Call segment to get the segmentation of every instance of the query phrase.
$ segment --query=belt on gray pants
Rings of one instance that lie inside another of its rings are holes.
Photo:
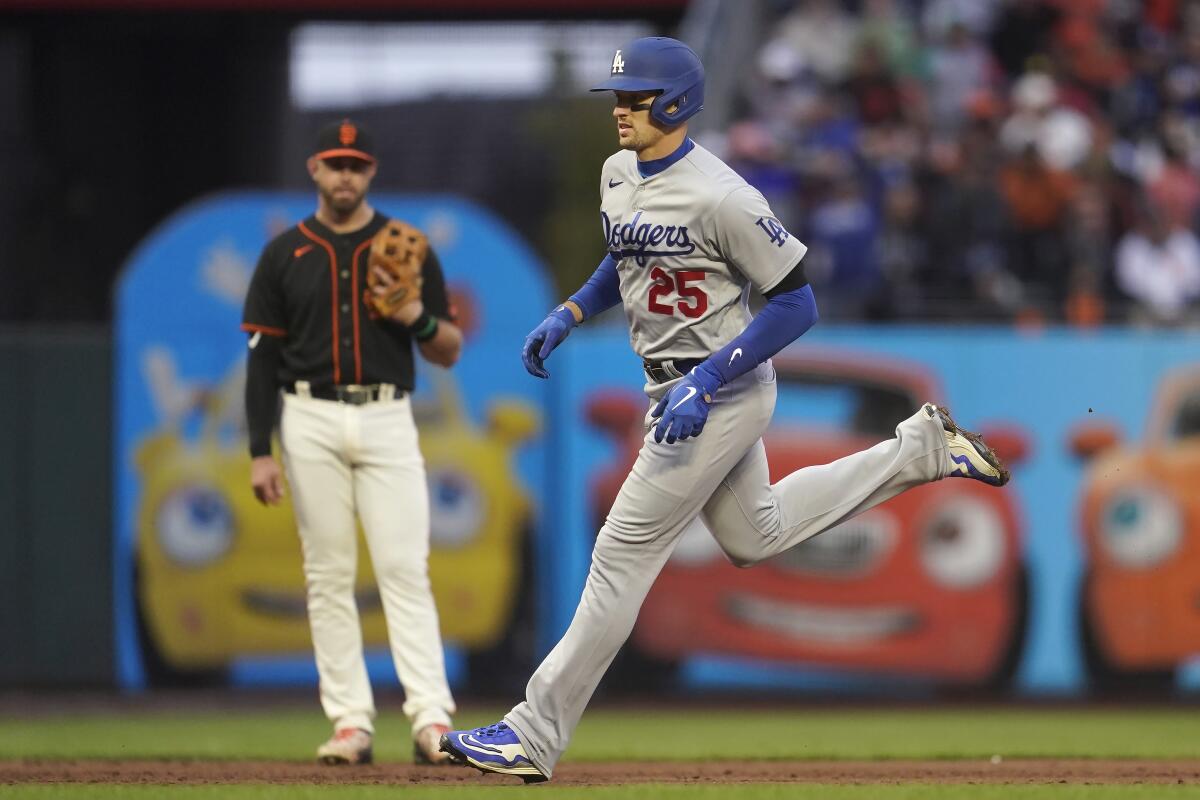
[[[682,359],[655,361],[643,358],[643,366],[647,375],[656,383],[664,383],[682,377],[706,359],[700,358]]]
[[[402,399],[408,393],[389,383],[362,385],[353,384],[345,385],[329,385],[313,386],[305,381],[298,381],[293,385],[284,386],[286,392],[301,396],[356,405],[361,405],[372,402]]]

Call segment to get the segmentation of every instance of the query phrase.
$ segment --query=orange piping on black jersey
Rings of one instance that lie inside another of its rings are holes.
[[[299,258],[307,253],[312,250],[313,246],[311,243],[297,248],[294,250],[293,255],[294,258]]]
[[[334,249],[330,243],[319,237],[310,230],[301,222],[298,227],[302,234],[314,242],[324,247],[328,254],[330,261],[331,285],[331,315],[332,337],[333,377],[334,386],[341,383],[340,374],[339,341],[337,305],[338,296],[337,285],[337,259]]]
[[[359,330],[359,306],[362,300],[359,296],[358,271],[357,263],[360,255],[372,242],[372,238],[368,238],[356,248],[351,260],[352,284],[351,294],[353,311],[353,337],[354,345],[356,384],[362,384],[361,356]]]
[[[284,329],[249,323],[242,323],[240,329],[249,333],[261,333],[265,335],[276,336],[281,337],[286,335],[287,331]]]

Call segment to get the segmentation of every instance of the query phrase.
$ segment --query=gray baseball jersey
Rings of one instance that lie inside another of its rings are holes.
[[[571,626],[528,682],[526,698],[505,717],[536,769],[549,778],[599,681],[631,631],[643,600],[685,529],[699,516],[733,562],[745,567],[786,550],[911,487],[949,474],[947,444],[936,416],[922,409],[900,425],[893,439],[828,464],[803,468],[772,484],[762,438],[775,407],[776,387],[773,367],[766,362],[726,384],[715,394],[703,436],[673,444],[655,442],[648,423],[643,445],[596,539],[591,569]],[[727,344],[749,325],[748,286],[770,291],[806,252],[772,215],[765,199],[712,154],[698,146],[655,176],[641,178],[633,152],[614,154],[603,167],[602,210],[609,251],[618,257],[621,291],[634,349],[641,357],[657,360],[705,357]],[[651,405],[676,381],[660,383],[646,384]]]
[[[749,285],[766,292],[786,276],[805,254],[806,246],[790,235],[773,215],[764,197],[712,153],[697,144],[688,154],[662,172],[643,179],[638,172],[636,153],[624,150],[610,157],[603,166],[601,184],[601,217],[608,250],[616,257],[625,312],[631,327],[631,346],[640,357],[654,360],[707,357],[741,333],[752,319],[747,305]]]

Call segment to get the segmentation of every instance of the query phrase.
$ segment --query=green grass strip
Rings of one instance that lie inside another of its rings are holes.
[[[593,711],[586,714],[565,759],[571,761],[739,759],[778,760],[974,759],[987,757],[1170,759],[1200,758],[1200,716],[1192,709],[1119,710],[1103,709],[958,708],[947,710],[800,710],[739,712],[702,710]],[[0,758],[119,758],[308,761],[330,729],[315,707],[311,710],[176,712],[34,716],[0,720]],[[395,712],[382,715],[377,727],[376,758],[383,762],[408,761],[411,748],[406,721]],[[503,712],[493,709],[460,715],[457,722],[465,727],[492,722]]]

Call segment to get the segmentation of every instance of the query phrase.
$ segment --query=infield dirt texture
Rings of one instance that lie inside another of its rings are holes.
[[[521,791],[561,797],[899,798],[1086,797],[1200,797],[1200,707],[1115,708],[1015,706],[869,708],[789,705],[776,708],[705,708],[699,700],[678,705],[599,707],[586,715],[572,746],[550,784],[526,787],[514,778],[482,775],[473,769],[413,767],[405,722],[398,711],[399,699],[383,696],[376,743],[376,765],[357,768],[323,768],[312,762],[312,751],[328,730],[314,699],[218,693],[209,695],[157,695],[122,699],[15,696],[0,699],[0,797],[116,798],[120,797],[333,798],[447,798],[488,797]],[[503,710],[467,703],[457,721],[466,726],[492,722]]]

